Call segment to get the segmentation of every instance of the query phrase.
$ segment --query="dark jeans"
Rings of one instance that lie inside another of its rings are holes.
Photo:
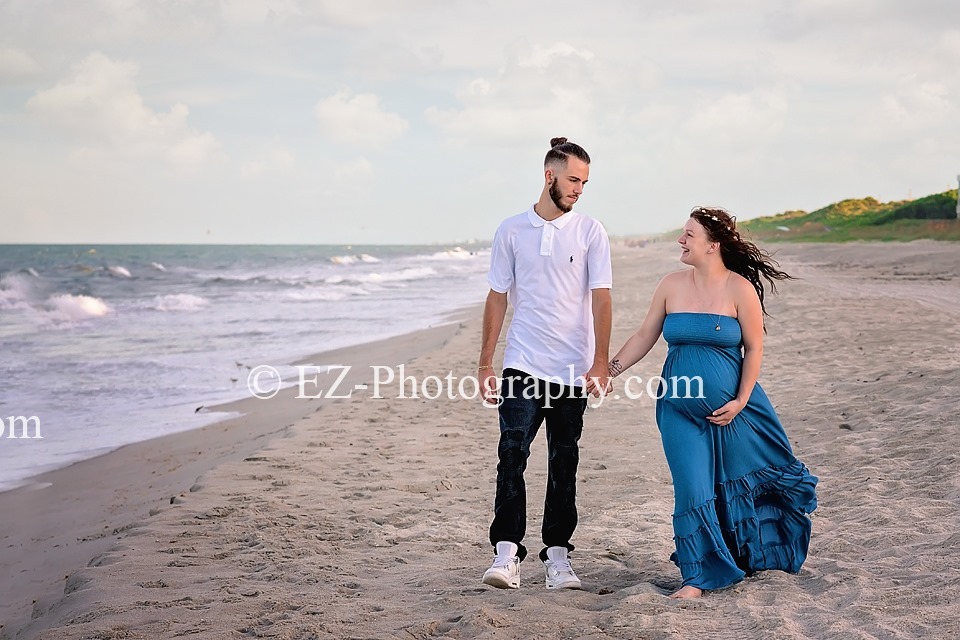
[[[490,543],[495,546],[500,540],[517,543],[520,561],[528,553],[522,542],[526,526],[526,490],[523,476],[532,444],[542,423],[546,421],[548,456],[548,477],[542,527],[542,541],[546,547],[561,546],[573,551],[570,540],[577,525],[576,492],[576,475],[579,458],[578,442],[581,436],[587,399],[582,388],[544,382],[516,369],[504,369],[502,391],[503,401],[499,408],[500,438],[498,450],[497,482],[493,521],[490,528]],[[546,559],[545,548],[540,554],[541,559]]]

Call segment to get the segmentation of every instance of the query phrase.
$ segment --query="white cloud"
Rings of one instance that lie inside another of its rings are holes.
[[[164,157],[175,165],[197,167],[219,156],[219,144],[212,134],[196,131],[188,126],[189,108],[183,103],[174,104],[168,113],[154,111],[145,105],[136,85],[137,65],[131,62],[113,60],[100,53],[94,53],[73,67],[71,75],[51,88],[37,92],[27,103],[27,111],[44,122],[70,134],[90,151],[112,151],[123,155]]]
[[[783,95],[768,91],[758,91],[747,94],[729,94],[705,102],[702,107],[696,109],[684,125],[684,129],[695,137],[695,142],[702,142],[706,141],[724,144],[740,144],[769,141],[782,131],[788,104]]]
[[[298,7],[298,3],[292,0],[221,0],[219,4],[220,10],[225,20],[230,23],[251,24],[263,22],[274,16],[293,17],[300,17],[302,14]]]
[[[6,48],[0,49],[0,84],[5,84],[30,78],[39,74],[42,68],[37,61],[27,53],[18,49]]]
[[[334,168],[332,172],[335,183],[351,182],[366,179],[372,177],[374,172],[373,164],[366,157],[360,157],[355,160],[343,163],[337,164]]]
[[[296,165],[296,159],[293,153],[289,150],[285,148],[274,148],[267,152],[263,157],[247,162],[241,166],[241,175],[245,178],[252,178],[257,179],[273,173],[286,173],[293,169]]]
[[[353,94],[349,89],[344,89],[318,103],[315,108],[315,114],[322,131],[335,140],[349,144],[366,147],[377,148],[385,146],[405,133],[409,127],[409,123],[399,115],[384,110],[377,95],[370,93]]]
[[[581,51],[566,43],[560,42],[547,47],[540,45],[535,45],[531,51],[522,55],[519,60],[519,66],[524,67],[530,67],[540,69],[545,69],[559,58],[566,58],[575,57],[587,61],[593,60],[594,56],[592,52],[585,50]]]
[[[508,59],[507,63],[493,76],[474,78],[454,92],[461,105],[453,108],[429,107],[424,111],[426,119],[439,128],[451,143],[463,145],[498,145],[511,144],[534,137],[547,140],[559,131],[570,132],[563,135],[579,135],[595,129],[595,92],[605,80],[594,75],[594,55],[560,41],[548,47],[537,44],[523,47]]]
[[[331,22],[335,24],[356,27],[368,27],[382,22],[395,20],[398,13],[412,14],[422,11],[430,11],[442,8],[448,3],[444,0],[405,0],[401,3],[391,0],[352,0],[348,2],[341,0],[314,0],[309,10],[311,14],[319,17],[325,22]]]
[[[460,145],[489,144],[500,146],[529,140],[532,135],[537,140],[547,140],[558,131],[582,131],[593,127],[590,122],[591,102],[585,92],[573,90],[565,91],[557,89],[544,96],[544,104],[540,106],[513,105],[508,102],[500,104],[492,103],[460,109],[443,110],[435,107],[428,108],[425,113],[427,120],[441,129],[450,142]]]
[[[220,0],[219,7],[225,19],[231,22],[247,24],[260,23],[275,20],[290,23],[294,21],[310,21],[341,26],[358,27],[367,27],[389,18],[398,8],[396,4],[389,0],[352,0],[348,2],[341,0],[311,0],[307,3],[300,0]],[[432,0],[406,0],[403,9],[410,11]]]
[[[177,165],[191,167],[197,167],[219,154],[219,144],[213,135],[209,133],[199,133],[183,137],[171,145],[166,152],[166,157],[172,162]]]
[[[917,141],[916,136],[930,135],[942,140],[942,133],[960,121],[960,109],[947,86],[939,82],[906,82],[895,91],[887,94],[865,111],[855,129],[864,140],[892,143],[911,143]]]
[[[939,46],[943,53],[953,57],[953,60],[960,59],[960,29],[953,29],[942,35],[939,41]]]
[[[478,78],[469,83],[462,95],[467,97],[478,96],[485,96],[490,94],[491,90],[491,86],[490,82],[483,78]]]

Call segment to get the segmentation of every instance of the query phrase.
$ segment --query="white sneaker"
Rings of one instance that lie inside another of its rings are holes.
[[[497,553],[493,564],[483,575],[483,583],[500,589],[517,589],[520,585],[520,574],[519,567],[520,561],[517,556],[518,546],[510,542],[498,542],[496,546]]]
[[[546,576],[546,585],[547,589],[582,589],[581,581],[576,575],[567,556],[568,550],[564,547],[556,547],[550,547],[546,550],[547,560],[544,561]]]

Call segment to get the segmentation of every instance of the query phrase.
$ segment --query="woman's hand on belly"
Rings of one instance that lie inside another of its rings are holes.
[[[747,403],[734,398],[715,410],[709,415],[705,417],[708,421],[717,426],[724,426],[730,423],[740,412]]]

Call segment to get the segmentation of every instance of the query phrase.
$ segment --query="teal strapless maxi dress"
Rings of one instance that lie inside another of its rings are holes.
[[[816,479],[794,455],[778,416],[758,383],[747,404],[728,426],[714,426],[705,417],[736,396],[742,365],[742,331],[736,318],[700,313],[671,313],[664,319],[663,336],[669,345],[655,414],[674,485],[675,501],[673,521],[676,551],[670,558],[679,566],[684,584],[707,590],[720,589],[740,581],[745,576],[767,568],[797,573],[806,558],[812,525],[808,516],[816,507]],[[703,381],[698,390],[697,376]]]

